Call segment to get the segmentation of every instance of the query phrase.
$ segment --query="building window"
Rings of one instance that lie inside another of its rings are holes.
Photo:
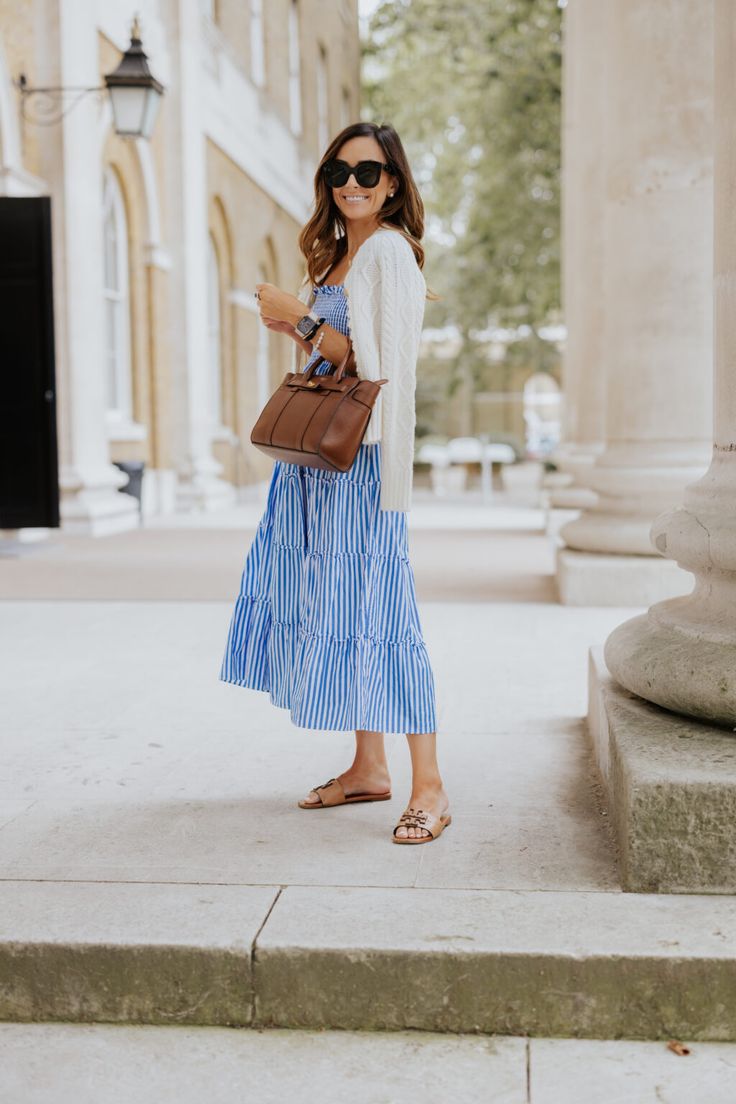
[[[291,0],[289,12],[288,34],[289,50],[289,91],[290,125],[294,134],[300,134],[302,129],[300,54],[299,13],[298,0]]]
[[[318,53],[317,66],[317,124],[319,151],[318,151],[320,157],[329,142],[329,111],[328,88],[328,72],[327,53],[325,47],[320,44]]]
[[[210,421],[213,428],[222,425],[222,331],[220,265],[216,247],[211,234],[208,240],[208,259],[207,278],[208,300],[208,370],[209,376],[208,393]]]
[[[103,211],[105,348],[108,410],[118,420],[132,421],[132,389],[130,355],[131,342],[130,325],[128,243],[127,220],[122,192],[116,174],[109,169],[104,176]]]
[[[342,129],[350,125],[352,112],[351,107],[350,93],[347,88],[343,88],[342,91],[340,105],[340,128]]]
[[[265,83],[265,50],[263,16],[263,0],[251,0],[250,9],[251,68],[252,79],[255,84],[261,86]]]

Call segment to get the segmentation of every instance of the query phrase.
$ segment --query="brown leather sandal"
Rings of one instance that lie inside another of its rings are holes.
[[[298,802],[299,807],[306,809],[317,809],[349,803],[367,802],[389,800],[392,796],[391,791],[380,794],[358,793],[347,795],[339,779],[334,778],[321,785],[313,787],[320,799],[320,803],[302,800]]]
[[[431,813],[418,810],[408,807],[401,816],[393,831],[393,842],[400,844],[417,844],[430,842],[437,838],[451,822],[452,818],[449,813],[438,817]],[[399,827],[411,827],[425,829],[431,834],[427,836],[399,837],[395,833]]]

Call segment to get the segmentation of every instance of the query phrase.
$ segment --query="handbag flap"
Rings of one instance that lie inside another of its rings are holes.
[[[283,384],[287,387],[319,392],[321,390],[336,391],[347,393],[358,385],[362,381],[356,376],[343,376],[342,380],[337,380],[330,374],[315,376],[308,380],[303,377],[303,373],[291,374],[293,378],[286,378]]]

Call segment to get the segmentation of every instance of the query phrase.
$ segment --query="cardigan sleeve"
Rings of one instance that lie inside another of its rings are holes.
[[[377,329],[380,375],[390,381],[381,388],[382,413],[381,440],[382,471],[380,509],[409,511],[411,502],[415,442],[416,409],[415,402],[417,362],[426,302],[426,283],[409,243],[399,232],[393,231],[382,235],[381,247],[377,252],[380,290],[379,295],[380,312]]]

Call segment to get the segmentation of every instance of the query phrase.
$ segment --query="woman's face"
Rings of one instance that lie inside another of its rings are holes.
[[[362,220],[375,221],[389,193],[396,190],[397,180],[383,169],[378,184],[373,188],[366,188],[357,183],[353,174],[341,188],[331,188],[333,199],[345,219],[354,223]],[[345,161],[352,166],[363,160],[371,160],[385,163],[387,159],[380,145],[371,135],[352,137],[339,148],[336,157]]]

